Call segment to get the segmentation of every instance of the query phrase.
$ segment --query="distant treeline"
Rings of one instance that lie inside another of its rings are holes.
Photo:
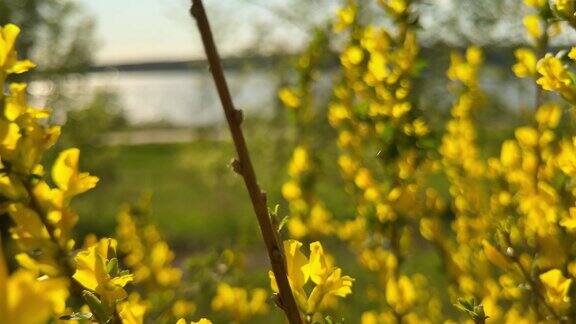
[[[96,65],[89,67],[88,72],[107,72],[112,71],[127,72],[150,71],[171,71],[202,70],[207,69],[207,62],[203,59],[195,60],[163,61],[152,61],[144,62]],[[231,57],[223,58],[222,63],[225,69],[230,70],[239,69],[243,69],[247,67],[264,68],[271,68],[287,62],[296,57],[294,54],[274,54],[272,55],[255,55]],[[514,62],[514,57],[513,53],[515,48],[509,47],[492,47],[484,49],[487,63],[491,65],[504,66],[511,66]],[[442,45],[436,45],[438,46],[422,48],[421,58],[425,60],[429,65],[436,66],[436,63],[443,62],[447,64],[449,56],[449,52],[455,48]],[[322,64],[325,68],[336,67],[338,58],[335,54],[329,54]],[[462,47],[463,52],[466,47]]]

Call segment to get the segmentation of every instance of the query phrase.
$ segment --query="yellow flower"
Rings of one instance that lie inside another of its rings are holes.
[[[268,305],[266,304],[267,294],[265,290],[261,289],[254,289],[251,293],[251,298],[249,298],[247,290],[240,287],[234,287],[224,283],[220,283],[217,288],[217,292],[211,304],[212,308],[216,311],[226,311],[230,313],[235,321],[240,322],[245,321],[255,315],[260,315],[268,313]]]
[[[100,240],[97,244],[82,251],[75,257],[76,267],[76,271],[73,276],[75,280],[87,289],[95,292],[103,298],[103,300],[110,304],[127,297],[127,293],[123,288],[127,283],[133,280],[133,275],[119,272],[116,266],[116,273],[110,273],[108,268],[110,264],[115,257],[111,253],[115,254],[117,243],[114,239],[105,238]]]
[[[514,52],[517,62],[512,68],[513,71],[517,77],[521,78],[534,76],[536,73],[537,58],[534,52],[530,49],[524,48],[520,48]]]
[[[560,225],[566,228],[571,231],[572,231],[576,230],[576,207],[571,207],[569,210],[569,217],[566,217],[560,221]]]
[[[330,232],[334,229],[330,221],[332,217],[331,213],[330,213],[322,203],[314,203],[311,209],[310,214],[309,225],[310,229],[318,233],[321,233],[326,235],[331,233]]]
[[[455,52],[451,53],[450,67],[447,72],[447,76],[453,81],[459,81],[470,87],[475,87],[477,82],[477,75],[479,67],[483,60],[481,49],[472,46],[467,49],[465,60],[460,54]]]
[[[361,63],[364,57],[364,53],[362,49],[360,47],[356,46],[350,46],[342,53],[341,57],[341,61],[344,66],[349,68],[359,64],[360,63]]]
[[[560,152],[558,156],[557,161],[559,168],[566,174],[572,176],[576,176],[576,136],[571,140],[573,141],[567,140],[563,140],[560,146]]]
[[[298,184],[294,181],[287,181],[282,187],[282,194],[285,199],[289,201],[292,201],[300,198],[302,194],[301,190]]]
[[[98,177],[91,176],[87,173],[83,173],[79,172],[78,167],[79,157],[80,151],[74,147],[61,152],[55,162],[52,169],[52,178],[57,186],[64,192],[65,196],[70,197],[74,196],[94,188],[98,181]]]
[[[536,8],[540,8],[547,4],[547,0],[524,0],[525,5]]]
[[[314,242],[310,244],[310,260],[300,251],[302,243],[294,240],[284,241],[284,245],[287,267],[288,279],[296,300],[301,310],[307,314],[313,314],[322,309],[332,304],[334,297],[345,297],[351,293],[351,289],[354,279],[348,276],[342,276],[340,268],[334,267],[319,242]],[[278,289],[274,275],[270,270],[271,288],[278,293]],[[309,296],[305,291],[304,287],[310,281],[315,285]]]
[[[310,166],[310,159],[308,151],[306,147],[301,145],[294,149],[288,168],[288,172],[291,177],[296,177],[305,172],[309,170]]]
[[[371,53],[370,58],[368,64],[368,69],[374,78],[378,81],[382,81],[386,79],[390,74],[390,70],[387,64],[388,63],[384,55],[375,51],[374,53]]]
[[[568,54],[569,58],[573,59],[571,60],[576,60],[576,47],[572,47]]]
[[[410,309],[414,303],[416,299],[416,292],[412,283],[411,279],[405,276],[401,276],[399,280],[394,279],[396,278],[391,278],[387,281],[386,290],[386,299],[389,304],[399,313],[403,313]]]
[[[55,315],[61,314],[65,309],[65,303],[69,295],[68,288],[68,283],[64,278],[52,279],[39,279],[31,272],[24,270],[18,270],[11,275],[8,275],[8,271],[3,254],[3,248],[0,243],[0,323],[44,323],[54,319]]]
[[[560,13],[563,17],[570,20],[570,19],[574,19],[574,15],[576,8],[576,2],[573,0],[554,0],[554,4],[556,11]]]
[[[520,149],[515,141],[511,140],[506,140],[502,145],[500,159],[502,166],[506,168],[513,167],[517,165],[520,161]]]
[[[193,314],[196,310],[197,307],[195,303],[180,299],[176,301],[175,301],[173,305],[172,306],[172,311],[171,309],[173,316],[174,316],[178,318],[186,316]]]
[[[308,233],[308,229],[306,225],[302,220],[301,218],[297,217],[289,217],[287,226],[291,236],[297,238],[301,238],[307,235]]]
[[[423,136],[429,133],[429,128],[427,124],[423,119],[419,118],[418,118],[413,122],[414,134],[417,136]]]
[[[288,279],[292,288],[295,297],[299,304],[306,304],[306,294],[303,287],[308,280],[309,274],[304,272],[303,268],[305,267],[308,261],[306,257],[301,251],[302,243],[295,240],[287,240],[283,242],[286,261]],[[275,293],[279,291],[272,271],[269,271],[269,275],[271,282],[271,286]]]
[[[288,88],[283,88],[279,91],[278,96],[282,102],[286,107],[294,109],[298,108],[301,104],[301,102],[300,98],[295,90]]]
[[[23,83],[11,83],[10,86],[10,95],[6,99],[5,107],[4,112],[4,117],[9,121],[14,121],[20,116],[27,111],[28,106],[26,98],[26,94],[27,84]]]
[[[505,323],[508,324],[530,324],[536,322],[537,322],[535,318],[531,312],[526,312],[525,308],[519,310],[515,308],[513,308],[506,313],[505,318]]]
[[[537,62],[537,71],[542,75],[536,82],[544,89],[550,91],[555,91],[562,95],[567,100],[572,102],[572,101],[576,100],[576,89],[574,89],[574,83],[567,70],[562,63],[560,59],[549,53],[545,55],[546,56]]]
[[[20,28],[17,26],[12,24],[8,24],[3,27],[0,27],[0,82],[5,78],[1,75],[5,73],[9,74],[12,73],[22,73],[27,71],[35,66],[30,60],[18,60],[16,51],[15,50],[15,42],[20,32]]]
[[[440,228],[439,223],[436,219],[428,218],[422,218],[420,221],[419,228],[420,232],[424,238],[431,241],[439,237],[440,232]]]
[[[553,129],[557,127],[562,115],[562,110],[558,105],[553,103],[549,103],[542,106],[538,108],[535,116],[536,120],[540,126],[542,126]]]
[[[146,314],[148,307],[144,302],[140,301],[140,296],[137,294],[131,294],[127,301],[121,303],[116,306],[117,310],[123,324],[140,324],[144,323],[144,315]]]
[[[205,318],[202,318],[198,321],[191,321],[190,324],[211,324],[213,323],[209,320]],[[182,318],[175,323],[178,324],[186,324],[186,320]]]
[[[150,251],[150,269],[155,276],[156,282],[162,286],[167,287],[177,285],[180,281],[182,276],[182,272],[180,269],[172,267],[171,263],[174,258],[174,254],[166,242],[162,241],[153,245]]]
[[[404,13],[408,7],[407,1],[405,0],[380,0],[380,3],[393,14],[396,15],[400,15]]]
[[[0,154],[5,155],[11,155],[11,152],[15,150],[18,142],[21,137],[20,127],[15,123],[3,120],[0,120]]]
[[[352,24],[354,22],[356,15],[356,7],[352,6],[348,6],[339,9],[336,14],[337,16],[336,21],[334,24],[334,31],[337,33],[342,31]]]
[[[530,36],[534,39],[539,39],[542,35],[542,28],[539,16],[537,15],[529,15],[524,17],[523,22],[524,26],[526,29],[529,35]]]
[[[305,272],[309,272],[309,277],[312,282],[316,284],[307,302],[307,313],[312,313],[320,307],[322,307],[325,300],[333,296],[344,297],[352,293],[351,289],[353,280],[350,276],[341,276],[341,269],[333,267],[325,254],[320,242],[314,242],[310,244],[310,256],[309,263],[303,268]]]
[[[482,51],[479,47],[473,46],[471,46],[467,48],[466,53],[466,58],[467,62],[473,66],[479,66],[483,61],[483,55]]]
[[[495,265],[503,269],[507,269],[510,265],[510,263],[504,255],[488,242],[489,241],[484,240],[482,243],[484,248],[484,252],[488,260]]]
[[[546,295],[546,299],[556,308],[562,308],[568,306],[570,299],[568,295],[572,279],[568,279],[564,277],[561,271],[557,269],[553,269],[539,275],[540,280],[543,284],[545,288]]]
[[[523,146],[529,147],[533,147],[537,145],[538,143],[538,135],[537,131],[533,128],[526,126],[525,127],[521,127],[515,130],[515,136],[520,144]]]

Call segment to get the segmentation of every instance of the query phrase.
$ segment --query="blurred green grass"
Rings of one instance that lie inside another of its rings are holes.
[[[233,154],[231,143],[222,141],[206,140],[199,140],[193,143],[179,144],[156,144],[102,148],[102,150],[115,150],[115,159],[112,166],[115,170],[113,179],[103,177],[96,188],[74,202],[80,214],[79,229],[79,236],[92,232],[101,235],[109,235],[114,231],[116,215],[120,205],[136,201],[141,194],[152,193],[152,216],[172,243],[189,247],[200,246],[210,243],[221,245],[241,242],[247,244],[251,244],[258,239],[256,224],[240,177],[235,175],[227,165]]]

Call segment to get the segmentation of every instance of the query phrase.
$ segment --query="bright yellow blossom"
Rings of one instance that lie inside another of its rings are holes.
[[[341,56],[341,60],[343,65],[346,66],[352,66],[357,65],[363,61],[364,57],[364,53],[362,49],[360,47],[356,46],[352,46],[348,48],[347,48]]]
[[[571,231],[575,231],[576,229],[576,207],[571,207],[569,210],[569,216],[564,218],[560,221],[560,225]]]
[[[285,199],[289,201],[298,199],[301,195],[301,190],[298,185],[298,184],[293,181],[290,181],[285,183],[282,187],[282,194]]]
[[[507,269],[510,265],[509,261],[504,255],[488,242],[489,241],[484,240],[482,243],[484,248],[484,252],[489,261],[495,265],[503,269]]]
[[[390,278],[387,282],[386,293],[386,299],[389,304],[394,307],[395,311],[399,313],[403,313],[410,309],[415,302],[417,297],[415,289],[411,279],[406,276],[401,276],[398,280],[394,278]]]
[[[515,50],[514,54],[516,58],[517,62],[512,68],[512,69],[516,76],[520,78],[529,77],[533,77],[536,73],[537,58],[534,52],[530,49],[524,48],[519,49]]]
[[[295,90],[288,88],[283,88],[278,92],[278,96],[284,105],[289,108],[294,109],[298,108],[301,104],[301,100],[299,96]]]
[[[557,12],[559,13],[565,18],[569,20],[574,19],[574,15],[576,8],[576,2],[573,0],[555,0],[554,2],[554,6]]]
[[[202,318],[198,321],[191,321],[190,324],[211,324],[213,323],[209,320],[205,318]],[[187,324],[186,320],[182,318],[175,323],[178,324]]]
[[[341,269],[333,266],[329,258],[324,252],[320,242],[315,242],[310,244],[310,258],[308,259],[301,251],[302,243],[294,240],[289,240],[284,242],[284,247],[286,258],[288,278],[296,300],[301,310],[306,314],[312,315],[322,309],[326,307],[328,302],[334,297],[345,297],[350,294],[353,280],[350,276],[341,276]],[[274,275],[270,270],[271,288],[278,293],[278,289]],[[313,282],[314,286],[309,296],[304,287],[308,281]]]
[[[547,0],[524,0],[524,3],[528,6],[534,7],[536,8],[540,8],[547,4]]]
[[[128,296],[123,287],[128,283],[133,280],[133,275],[116,272],[110,273],[108,268],[111,262],[116,262],[119,260],[111,261],[116,257],[110,252],[115,253],[117,243],[114,239],[105,238],[100,240],[97,244],[79,252],[75,258],[76,266],[76,271],[73,276],[74,279],[88,290],[95,292],[102,297],[105,302],[113,303]]]
[[[17,54],[15,48],[15,42],[20,32],[20,28],[17,26],[12,24],[8,24],[3,27],[0,26],[0,83],[3,83],[5,77],[3,75],[4,73],[8,74],[13,73],[22,73],[29,70],[35,66],[30,60],[18,60]]]
[[[26,270],[21,269],[10,275],[3,255],[3,247],[0,243],[0,323],[44,323],[54,319],[65,310],[65,302],[69,295],[68,288],[68,282],[63,278],[37,278],[35,274]]]
[[[523,22],[524,26],[526,29],[530,37],[534,39],[539,39],[542,35],[543,32],[540,19],[538,15],[529,15],[524,17]]]
[[[352,6],[349,6],[341,8],[337,11],[337,18],[334,24],[334,31],[338,33],[342,31],[354,22],[356,15],[356,7]]]
[[[576,47],[572,47],[569,52],[568,55],[568,57],[572,59],[572,60],[576,60]]]
[[[574,82],[571,78],[566,68],[563,64],[560,59],[549,53],[537,63],[537,70],[541,77],[536,81],[544,90],[557,92],[563,96],[566,100],[573,102],[576,98],[576,90],[574,86]]]
[[[118,304],[117,307],[117,311],[122,321],[122,324],[144,324],[144,317],[148,309],[147,304],[143,301],[140,300],[140,296],[136,294],[131,294],[127,300]]]
[[[217,288],[217,292],[211,303],[212,308],[216,311],[225,311],[231,314],[234,321],[241,323],[256,315],[262,315],[268,313],[268,305],[266,304],[267,294],[264,289],[253,289],[250,293],[244,288],[231,286],[225,283],[220,283]]]
[[[547,301],[549,302],[557,308],[562,308],[567,307],[570,300],[568,293],[571,285],[572,279],[568,279],[563,276],[562,272],[558,269],[553,269],[539,275],[540,280],[543,284],[545,288],[546,296]]]
[[[56,160],[52,169],[52,177],[55,183],[64,193],[68,197],[70,197],[84,192],[93,188],[98,181],[98,177],[91,176],[87,173],[82,173],[78,171],[78,166],[80,151],[74,147],[61,152]]]

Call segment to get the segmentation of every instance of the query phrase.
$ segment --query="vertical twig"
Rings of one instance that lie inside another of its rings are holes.
[[[257,217],[262,236],[265,243],[272,268],[279,290],[279,304],[291,324],[301,324],[302,320],[289,284],[283,251],[279,244],[274,227],[272,225],[268,211],[265,193],[259,188],[254,170],[241,127],[242,117],[241,111],[234,108],[233,102],[225,79],[220,60],[212,35],[208,19],[201,0],[192,0],[191,14],[196,20],[201,36],[211,71],[223,108],[238,156],[238,159],[233,162],[234,170],[242,176],[250,196],[254,211]]]

